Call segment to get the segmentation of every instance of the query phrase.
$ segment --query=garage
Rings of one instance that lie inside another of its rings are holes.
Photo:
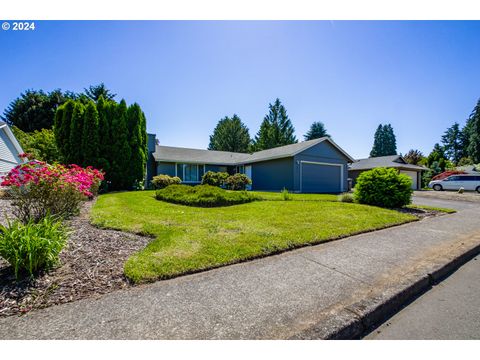
[[[418,174],[416,171],[412,171],[400,170],[400,173],[409,176],[412,180],[412,189],[416,190],[417,188],[418,190]]]
[[[337,193],[342,192],[343,176],[343,164],[338,164],[317,162],[301,161],[300,173],[301,187],[300,191],[304,193]]]

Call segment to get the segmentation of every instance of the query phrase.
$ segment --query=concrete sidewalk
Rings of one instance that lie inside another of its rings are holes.
[[[0,338],[5,339],[249,339],[320,338],[330,335],[333,330],[355,318],[373,302],[378,301],[396,287],[425,277],[434,269],[449,261],[454,257],[480,244],[480,207],[466,208],[455,214],[442,216],[284,253],[279,255],[192,275],[111,293],[97,299],[88,299],[33,312],[21,317],[0,318]]]

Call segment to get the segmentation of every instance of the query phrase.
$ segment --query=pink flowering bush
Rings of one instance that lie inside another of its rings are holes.
[[[49,214],[67,217],[78,213],[82,201],[88,198],[93,198],[97,193],[101,182],[104,178],[104,174],[100,171],[91,167],[83,168],[77,165],[48,164],[40,161],[31,161],[13,168],[4,178],[0,185],[8,187],[8,192],[11,198],[15,216],[23,222],[33,221],[38,222]]]

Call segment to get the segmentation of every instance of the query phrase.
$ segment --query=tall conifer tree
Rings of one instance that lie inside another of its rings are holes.
[[[96,105],[93,101],[89,101],[85,108],[84,123],[82,137],[82,153],[83,159],[82,166],[91,166],[98,167],[99,145],[99,115],[97,110]]]
[[[130,164],[131,154],[131,150],[129,142],[129,137],[127,113],[127,108],[125,100],[122,100],[115,108],[115,116],[112,121],[112,144],[114,150],[118,155],[113,158],[111,169],[112,186],[114,190],[127,189],[132,185],[129,182],[130,178],[128,175],[128,168],[132,165]]]
[[[259,131],[255,137],[253,148],[257,151],[262,150],[295,143],[298,141],[297,140],[294,134],[294,128],[286,112],[285,108],[281,103],[278,97],[273,104],[269,104],[269,112],[265,117],[262,123]]]
[[[66,156],[67,162],[71,163],[80,164],[83,162],[82,149],[82,141],[84,122],[84,116],[85,108],[83,104],[79,102],[76,102],[72,114],[72,119],[70,125],[69,143],[67,152]]]

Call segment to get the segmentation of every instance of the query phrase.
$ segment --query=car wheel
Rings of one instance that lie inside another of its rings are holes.
[[[479,185],[476,189],[477,192],[480,193],[480,187]]]
[[[437,184],[433,186],[433,189],[436,191],[442,191],[443,189],[441,185]]]

